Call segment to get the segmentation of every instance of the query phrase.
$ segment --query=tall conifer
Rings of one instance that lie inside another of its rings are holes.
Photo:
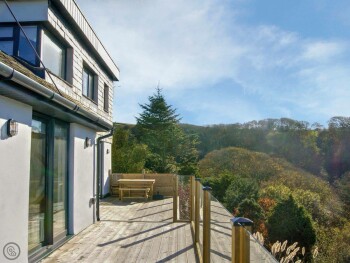
[[[146,162],[146,168],[155,172],[163,173],[167,172],[192,173],[196,172],[196,166],[198,153],[195,148],[196,144],[196,140],[190,136],[187,136],[180,127],[179,124],[180,118],[175,109],[170,104],[169,106],[161,92],[161,89],[157,88],[156,93],[149,97],[149,103],[140,105],[143,111],[137,119],[136,130],[136,136],[140,142],[146,144],[151,152]]]

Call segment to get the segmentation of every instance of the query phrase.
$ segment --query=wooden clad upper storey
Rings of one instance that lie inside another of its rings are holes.
[[[12,56],[19,58],[29,69],[49,82],[53,79],[60,91],[68,95],[85,107],[107,121],[112,123],[113,93],[113,81],[119,80],[119,69],[113,61],[78,7],[73,0],[33,0],[29,1],[7,1],[16,17],[20,22],[27,36],[39,55],[45,66],[51,73],[51,77],[43,71],[43,66],[37,58],[21,30],[3,2],[0,3],[0,50]]]

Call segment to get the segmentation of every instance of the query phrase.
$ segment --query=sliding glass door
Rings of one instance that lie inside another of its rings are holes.
[[[35,116],[32,121],[31,161],[30,177],[29,214],[28,230],[29,244],[29,252],[34,251],[41,247],[53,244],[67,235],[67,189],[68,153],[68,125],[55,119]]]
[[[67,160],[68,135],[67,126],[63,124],[56,122],[54,128],[54,170],[53,177],[54,175],[53,186],[53,230],[54,238],[59,237],[62,235],[66,236],[67,228],[67,171],[68,169],[67,164]]]
[[[46,132],[47,124],[39,120],[32,120],[31,151],[30,175],[29,198],[29,222],[28,226],[29,250],[32,250],[43,245],[45,239],[46,198],[46,175],[47,157],[46,153],[47,149],[47,136]]]

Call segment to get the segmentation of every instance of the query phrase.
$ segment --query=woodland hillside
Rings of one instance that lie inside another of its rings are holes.
[[[305,262],[335,262],[346,263],[350,261],[350,117],[334,117],[329,120],[327,128],[317,123],[311,124],[286,118],[255,121],[242,124],[199,126],[180,123],[180,117],[172,107],[167,104],[159,89],[155,94],[149,97],[149,103],[141,106],[142,112],[137,119],[136,125],[115,123],[112,152],[112,171],[129,173],[140,172],[144,169],[148,172],[168,172],[188,175],[192,174],[202,178],[202,183],[212,187],[212,193],[233,215],[248,217],[254,221],[254,231],[260,232],[264,237],[266,247],[271,250],[272,244],[278,241],[290,244],[297,242],[302,249],[295,257]],[[283,256],[276,253],[278,260]]]

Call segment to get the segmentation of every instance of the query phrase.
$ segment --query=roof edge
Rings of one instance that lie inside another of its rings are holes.
[[[9,66],[0,61],[0,74],[3,78],[7,80],[11,80],[20,85],[25,87],[30,90],[48,99],[48,101],[52,101],[62,106],[67,109],[72,113],[75,113],[90,120],[95,124],[104,128],[104,129],[111,130],[113,127],[113,123],[110,123],[104,120],[95,114],[81,107],[75,103],[71,101],[57,93],[51,90],[34,80],[20,72]]]
[[[82,34],[93,48],[95,52],[100,58],[105,65],[112,76],[114,81],[119,81],[120,76],[120,69],[111,57],[104,46],[94,30],[81,10],[75,0],[48,0],[56,5],[55,6],[59,8],[61,12],[64,11],[64,15],[69,18],[69,22],[75,25],[76,29]]]

